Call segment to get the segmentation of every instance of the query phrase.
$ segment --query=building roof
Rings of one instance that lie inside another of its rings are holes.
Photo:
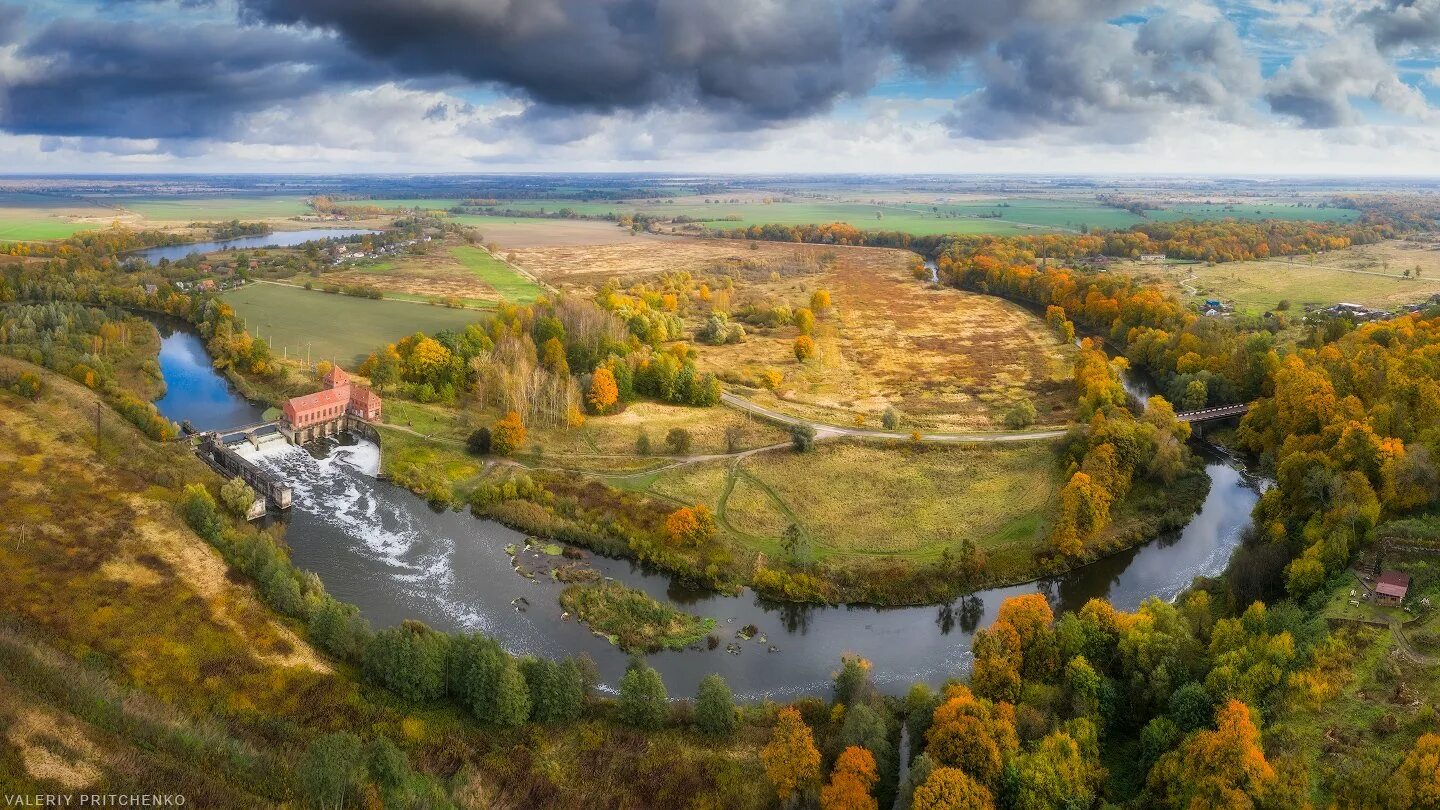
[[[369,388],[361,386],[356,386],[351,389],[350,398],[352,402],[361,407],[368,407],[380,404],[380,397]]]
[[[307,412],[315,409],[329,406],[346,404],[350,395],[348,387],[326,389],[318,392],[290,399],[286,404],[286,408],[298,413]]]
[[[324,383],[327,388],[334,388],[349,383],[349,378],[347,373],[337,365],[333,365],[324,378]]]
[[[1402,572],[1388,570],[1382,572],[1376,584],[1375,590],[1378,594],[1403,599],[1407,592],[1410,582],[1410,576]]]

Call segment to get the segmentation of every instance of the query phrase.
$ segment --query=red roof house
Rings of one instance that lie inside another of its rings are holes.
[[[1402,572],[1388,570],[1382,572],[1376,584],[1375,590],[1377,603],[1383,604],[1396,605],[1400,604],[1406,596],[1410,583],[1410,576]]]

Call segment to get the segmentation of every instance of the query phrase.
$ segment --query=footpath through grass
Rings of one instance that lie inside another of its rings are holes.
[[[518,305],[527,305],[532,303],[544,292],[543,288],[482,248],[467,246],[459,246],[451,249],[451,254],[483,282],[494,289],[506,300]]]

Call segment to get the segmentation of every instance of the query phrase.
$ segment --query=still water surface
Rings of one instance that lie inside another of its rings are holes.
[[[1077,608],[1093,597],[1106,597],[1120,609],[1131,610],[1151,594],[1171,600],[1196,576],[1221,573],[1264,483],[1247,474],[1239,460],[1197,443],[1213,485],[1199,513],[1183,530],[1053,579],[979,592],[948,605],[903,608],[821,607],[768,603],[748,591],[734,597],[692,591],[626,560],[589,559],[601,573],[696,614],[717,618],[720,647],[649,655],[673,695],[692,695],[701,677],[714,671],[724,675],[737,695],[786,697],[828,693],[830,677],[842,653],[859,653],[874,662],[874,678],[886,691],[901,693],[914,681],[937,683],[968,668],[971,632],[991,622],[1005,597],[1039,590],[1060,610]],[[556,599],[564,586],[543,575],[530,580],[515,573],[506,545],[524,543],[524,534],[462,512],[438,512],[406,490],[377,478],[381,452],[373,443],[349,441],[304,449],[285,446],[252,456],[256,462],[282,476],[295,490],[286,537],[297,565],[320,575],[330,593],[357,605],[378,628],[415,618],[442,630],[481,630],[499,638],[513,652],[557,657],[585,652],[597,662],[604,681],[613,686],[624,670],[626,655],[573,620],[563,619]],[[173,329],[163,339],[161,361],[170,391],[159,404],[165,416],[208,429],[255,421],[259,408],[241,399],[211,367],[194,333]],[[756,624],[761,635],[747,642],[734,636],[746,624]]]
[[[345,237],[368,233],[379,233],[373,230],[328,228],[314,228],[292,231],[278,231],[268,234],[239,237],[234,239],[155,247],[134,251],[132,255],[143,258],[155,265],[162,259],[177,261],[193,254],[202,254],[223,250],[253,249],[275,247],[291,247],[310,241]]]

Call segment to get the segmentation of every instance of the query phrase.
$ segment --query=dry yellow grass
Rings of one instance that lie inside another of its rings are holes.
[[[775,393],[752,392],[758,402],[821,421],[851,426],[858,417],[874,427],[889,406],[901,410],[913,426],[931,430],[992,429],[1000,425],[1007,408],[1025,398],[1035,403],[1041,424],[1063,424],[1073,415],[1073,388],[1070,382],[1073,350],[1050,332],[1039,318],[1023,308],[997,298],[949,289],[931,288],[910,276],[917,255],[901,250],[691,239],[659,243],[517,250],[517,261],[559,288],[586,295],[613,278],[624,283],[648,280],[668,272],[687,272],[698,278],[733,278],[732,311],[750,301],[807,306],[812,292],[821,287],[831,292],[833,311],[820,314],[815,333],[817,357],[802,364],[792,354],[796,328],[750,329],[746,342],[724,346],[697,345],[702,369],[733,379],[758,379],[767,368],[782,371],[785,382]],[[776,279],[764,271],[769,265],[790,268]],[[689,327],[698,328],[699,314],[688,317]]]
[[[498,301],[500,297],[495,290],[481,281],[478,276],[442,247],[437,246],[424,256],[404,256],[365,267],[354,267],[324,274],[322,281],[326,284],[362,285],[374,287],[388,293],[402,293],[429,298],[454,298],[475,300]]]
[[[216,552],[184,526],[173,506],[174,489],[155,485],[120,465],[141,464],[198,479],[209,476],[200,463],[177,446],[152,446],[112,413],[105,416],[106,461],[97,461],[83,425],[93,424],[93,393],[55,375],[41,372],[49,389],[36,404],[0,393],[0,548],[0,611],[34,631],[64,640],[72,655],[94,650],[113,660],[126,678],[164,698],[217,702],[236,710],[268,704],[293,710],[331,669],[292,629],[263,606],[249,586],[233,580]],[[31,368],[2,357],[0,367]]]
[[[100,777],[107,758],[90,738],[83,725],[72,717],[58,713],[46,707],[32,707],[13,705],[0,693],[0,719],[6,720],[9,727],[4,733],[5,740],[18,751],[27,776],[35,780],[51,780],[65,791],[80,791],[93,786]]]

